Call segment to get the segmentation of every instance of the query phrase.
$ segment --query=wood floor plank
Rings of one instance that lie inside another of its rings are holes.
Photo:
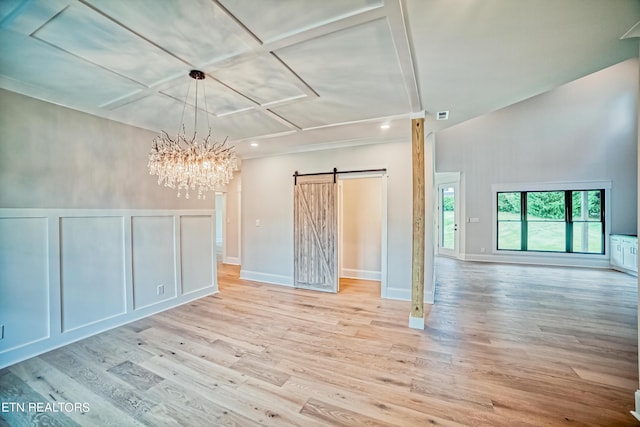
[[[43,360],[62,371],[66,372],[70,376],[80,382],[96,394],[106,399],[121,410],[134,418],[139,419],[147,412],[151,410],[157,403],[149,400],[135,390],[126,383],[118,380],[103,370],[87,363],[79,358],[76,353],[59,350],[55,350],[41,356]]]
[[[344,279],[339,294],[326,294],[242,280],[237,266],[219,265],[219,293],[126,325],[0,370],[0,399],[34,399],[45,402],[86,401],[92,406],[88,413],[0,414],[0,426],[9,425],[151,425],[324,426],[328,425],[455,426],[633,426],[634,392],[638,388],[637,323],[637,279],[609,270],[475,263],[437,257],[435,305],[426,307],[424,331],[407,328],[408,302],[381,299],[379,283]]]
[[[5,422],[12,426],[27,426],[75,427],[80,425],[68,417],[63,410],[57,409],[50,411],[41,411],[36,409],[30,409],[28,404],[55,404],[36,392],[23,381],[11,372],[7,371],[3,373],[0,371],[0,384],[2,384],[2,388],[0,392],[0,401],[6,409],[1,414]]]
[[[326,403],[316,399],[310,398],[300,411],[300,413],[321,420],[332,426],[351,426],[358,427],[362,426],[381,427],[393,427],[395,424],[388,424],[362,414],[337,406]]]
[[[112,404],[110,400],[102,398],[68,375],[57,369],[40,358],[33,358],[11,367],[10,371],[17,376],[42,396],[46,396],[47,400],[58,402],[89,403],[89,411],[75,412],[65,414],[80,425],[91,425],[109,427],[122,427],[139,426],[143,424],[125,413]]]

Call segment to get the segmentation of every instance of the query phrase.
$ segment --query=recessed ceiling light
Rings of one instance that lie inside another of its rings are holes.
[[[258,147],[259,144],[256,142],[251,142],[250,145],[252,147]]]
[[[386,123],[384,124],[383,124],[379,127],[382,129],[388,129],[390,128],[390,124]]]

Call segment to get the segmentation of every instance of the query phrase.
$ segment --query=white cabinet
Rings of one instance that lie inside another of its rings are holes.
[[[620,235],[610,235],[610,251],[611,249],[610,262],[612,267],[618,270],[637,275],[638,271],[638,244],[636,236]]]

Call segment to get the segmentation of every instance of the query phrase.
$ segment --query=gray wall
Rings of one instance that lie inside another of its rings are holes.
[[[115,122],[6,91],[0,89],[0,207],[23,208],[68,208],[207,209],[214,209],[213,195],[205,200],[177,198],[174,190],[157,185],[157,177],[147,174],[147,156],[155,134],[149,131]]]
[[[637,233],[637,126],[638,60],[632,59],[517,104],[436,133],[436,172],[461,172],[464,191],[464,216],[480,218],[480,222],[463,224],[463,256],[469,259],[480,253],[480,248],[492,248],[492,184],[505,184],[588,181],[593,180],[611,181],[611,210],[608,214],[612,233]]]

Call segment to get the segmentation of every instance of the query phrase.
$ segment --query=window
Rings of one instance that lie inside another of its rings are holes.
[[[604,242],[605,231],[604,210],[604,189],[590,190],[537,191],[497,192],[497,250],[504,250],[554,252],[581,253],[604,254],[605,247]]]

